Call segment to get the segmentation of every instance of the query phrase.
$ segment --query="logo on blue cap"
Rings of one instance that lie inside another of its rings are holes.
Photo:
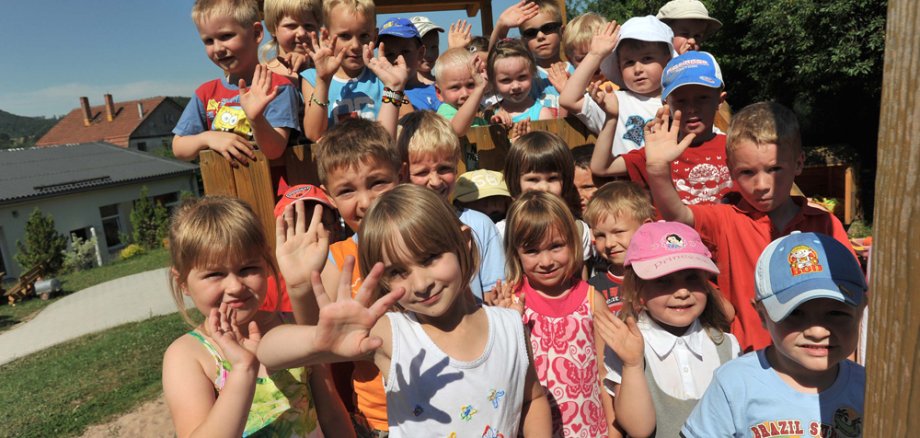
[[[409,19],[403,18],[391,18],[382,25],[377,36],[394,36],[400,38],[420,38],[420,34],[414,24]]]
[[[721,72],[717,62],[712,55],[706,52],[690,51],[672,59],[666,66],[662,78],[662,100],[666,99],[670,93],[681,86],[690,85],[700,85],[713,88],[721,88],[723,84]]]

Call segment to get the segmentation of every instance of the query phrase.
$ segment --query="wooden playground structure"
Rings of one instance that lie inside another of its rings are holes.
[[[914,217],[920,213],[920,101],[920,43],[915,31],[920,25],[920,2],[913,0],[888,0],[888,20],[878,157],[878,176],[876,182],[874,245],[870,281],[871,295],[867,363],[867,389],[864,419],[864,437],[903,437],[912,435],[911,430],[920,430],[920,376],[912,374],[920,371],[920,223]],[[270,162],[261,155],[247,167],[232,168],[220,155],[205,151],[200,157],[205,193],[238,196],[249,202],[260,217],[269,239],[274,240],[274,194],[270,169],[281,170],[288,184],[318,183],[311,145],[291,147],[280,159]],[[809,188],[822,187],[821,195],[840,198],[844,209],[836,212],[844,223],[851,222],[856,211],[854,170],[850,165],[812,168],[796,181],[809,196]],[[438,2],[377,0],[378,13],[403,13],[463,9],[471,17],[480,11],[486,33],[492,28],[491,0]],[[464,145],[479,157],[479,168],[501,169],[509,145],[506,133],[497,126],[471,128]],[[533,128],[558,133],[571,147],[593,142],[594,138],[574,118],[534,122]]]

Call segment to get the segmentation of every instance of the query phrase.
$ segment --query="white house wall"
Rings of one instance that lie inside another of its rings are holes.
[[[24,239],[25,227],[31,213],[37,207],[45,214],[51,214],[54,219],[57,231],[66,236],[70,231],[87,227],[95,228],[98,243],[104,262],[111,258],[104,234],[99,207],[119,203],[119,212],[122,231],[130,235],[131,230],[129,216],[132,206],[131,202],[139,198],[139,193],[142,186],[147,186],[150,197],[177,192],[186,191],[196,193],[196,183],[192,174],[173,177],[133,184],[129,184],[55,196],[29,200],[21,203],[0,205],[0,230],[4,234],[0,240],[0,248],[6,267],[0,267],[0,271],[6,271],[8,276],[18,277],[20,270],[14,256],[17,251],[16,242]]]

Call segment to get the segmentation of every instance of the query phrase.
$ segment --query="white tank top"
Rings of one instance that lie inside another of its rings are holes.
[[[411,313],[387,313],[392,329],[392,354],[389,375],[385,382],[390,437],[513,437],[517,437],[523,400],[525,375],[528,365],[528,357],[520,314],[513,310],[488,306],[482,306],[488,318],[488,340],[482,355],[473,361],[466,362],[450,358],[431,340]]]
[[[640,96],[630,91],[618,90],[614,92],[618,100],[619,114],[612,147],[612,155],[615,157],[636,149],[644,148],[644,133],[643,129],[646,123],[654,118],[658,109],[662,107],[661,96],[651,97]]]

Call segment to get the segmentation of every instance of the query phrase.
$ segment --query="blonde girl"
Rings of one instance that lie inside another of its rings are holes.
[[[322,367],[279,369],[266,368],[254,355],[262,335],[282,323],[278,312],[260,312],[259,308],[265,298],[269,275],[277,276],[277,268],[259,222],[248,205],[237,199],[224,197],[206,197],[182,205],[171,221],[170,238],[172,293],[179,311],[194,329],[174,341],[164,354],[162,379],[164,392],[178,437],[246,436],[257,433],[282,436],[321,437],[320,423],[330,436],[353,436],[353,432],[343,429],[338,425],[347,424],[347,413],[333,392],[327,371]],[[198,312],[207,317],[205,322],[193,323],[186,310],[184,297],[190,298]]]
[[[525,436],[548,436],[549,414],[547,401],[533,371],[518,314],[507,309],[478,306],[468,285],[478,262],[469,230],[462,226],[452,208],[432,191],[413,185],[401,185],[380,196],[367,212],[360,226],[359,256],[361,273],[365,278],[354,300],[351,296],[351,278],[343,275],[335,295],[337,301],[331,304],[315,271],[312,275],[312,287],[321,310],[318,326],[284,326],[264,336],[258,355],[266,363],[283,366],[292,362],[372,360],[383,373],[390,437],[441,436],[517,436],[519,427]],[[286,223],[278,237],[289,243],[302,239],[306,248],[321,248],[324,232],[316,218],[306,228],[302,211],[287,211],[297,219]],[[323,262],[323,250],[308,253],[295,251],[300,266]],[[306,282],[309,276],[301,270],[287,272],[282,263],[282,273],[289,282]],[[352,272],[354,260],[349,257],[342,272]],[[385,295],[367,308],[376,294]],[[400,311],[386,312],[394,304]]]
[[[504,171],[505,180],[512,198],[517,198],[527,191],[543,191],[561,197],[573,213],[580,212],[580,199],[574,182],[575,166],[571,151],[563,140],[557,135],[544,131],[533,131],[521,136],[514,141],[506,156]],[[576,242],[581,242],[583,260],[589,259],[592,253],[591,229],[578,218],[576,222],[580,237]],[[500,234],[505,235],[506,221],[500,221],[496,226]],[[587,279],[588,272],[585,267],[581,273],[583,279]]]
[[[489,53],[487,65],[487,76],[493,88],[501,97],[496,113],[492,121],[506,124],[517,123],[527,120],[541,120],[554,118],[552,110],[543,106],[540,100],[535,95],[533,88],[534,79],[537,74],[536,62],[530,51],[518,40],[505,39],[498,42]]]
[[[734,336],[724,332],[730,326],[723,310],[727,304],[709,279],[720,272],[711,259],[711,255],[694,229],[681,223],[660,221],[641,225],[633,236],[626,253],[624,279],[619,291],[624,301],[622,315],[625,321],[606,315],[597,319],[597,330],[608,346],[606,362],[608,372],[604,382],[607,389],[614,397],[614,407],[619,425],[631,436],[678,436],[681,427],[711,381],[713,372],[723,363],[739,355],[740,348]]]
[[[312,65],[311,59],[307,54],[307,49],[311,43],[310,34],[316,35],[322,25],[322,2],[318,0],[265,0],[264,7],[264,16],[266,28],[272,39],[261,48],[261,55],[266,65],[272,72],[285,76],[295,84],[299,83],[299,73]]]
[[[580,236],[571,212],[558,196],[538,191],[530,191],[523,194],[512,203],[508,213],[508,227],[505,239],[507,285],[499,292],[503,306],[508,304],[509,290],[512,290],[525,324],[528,328],[538,378],[549,394],[553,423],[553,436],[592,437],[607,436],[609,432],[599,387],[603,342],[595,335],[592,323],[595,312],[609,312],[602,296],[579,277],[583,262]]]

